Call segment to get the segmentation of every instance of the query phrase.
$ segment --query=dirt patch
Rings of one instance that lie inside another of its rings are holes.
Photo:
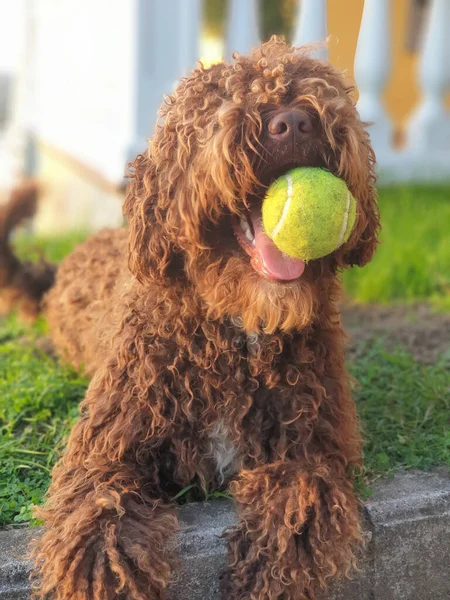
[[[387,348],[391,350],[403,345],[420,362],[428,364],[433,363],[440,357],[446,353],[450,358],[450,313],[437,313],[427,305],[396,305],[392,306],[368,305],[354,305],[345,303],[341,307],[343,324],[350,338],[347,350],[349,358],[357,357],[360,353],[360,348],[362,343],[381,338],[385,340]],[[20,344],[27,345],[32,344],[40,350],[56,360],[57,355],[49,336],[40,336],[36,339],[25,335],[17,340]]]
[[[348,351],[350,357],[357,355],[359,343],[370,341],[376,338],[384,338],[389,349],[401,345],[411,352],[418,361],[425,363],[434,363],[437,358],[450,351],[450,314],[436,313],[427,305],[404,306],[346,305],[341,309],[344,326],[351,337]]]

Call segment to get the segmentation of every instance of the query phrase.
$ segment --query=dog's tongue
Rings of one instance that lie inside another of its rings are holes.
[[[252,260],[256,268],[272,278],[285,281],[293,280],[299,278],[302,274],[305,268],[305,263],[303,260],[290,257],[281,252],[264,231],[261,212],[257,209],[253,209],[250,216],[252,221],[255,239],[255,253]]]

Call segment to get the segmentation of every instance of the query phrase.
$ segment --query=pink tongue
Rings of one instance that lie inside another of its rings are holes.
[[[262,223],[260,210],[255,209],[251,211],[251,218],[255,236],[255,254],[252,260],[261,270],[271,277],[277,279],[287,281],[296,279],[301,276],[305,268],[305,264],[303,260],[289,257],[280,251],[265,232]]]

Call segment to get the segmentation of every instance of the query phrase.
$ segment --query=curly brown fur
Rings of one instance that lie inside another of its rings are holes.
[[[178,528],[170,496],[194,480],[207,489],[231,483],[241,522],[227,533],[231,559],[222,579],[222,598],[229,600],[314,600],[332,577],[350,573],[361,538],[350,473],[360,462],[360,438],[344,362],[344,336],[337,307],[340,268],[368,263],[375,250],[379,225],[374,191],[373,152],[353,104],[351,89],[330,65],[308,58],[307,54],[275,38],[247,57],[237,57],[233,63],[196,69],[165,102],[162,120],[146,153],[135,160],[125,203],[129,223],[128,250],[123,231],[104,232],[79,247],[60,267],[55,287],[47,295],[47,316],[58,348],[66,359],[94,374],[66,452],[55,468],[46,506],[37,513],[46,523],[46,532],[36,548],[36,595],[61,600],[162,599],[170,579],[173,562],[168,542]],[[344,179],[358,203],[357,223],[348,243],[327,258],[310,262],[301,278],[288,284],[268,280],[255,271],[233,233],[233,216],[243,216],[275,176],[293,164],[323,166]],[[314,120],[315,134],[306,145],[273,148],[266,137],[267,119],[281,107],[302,108]]]
[[[11,309],[17,306],[20,315],[24,320],[32,321],[41,311],[40,303],[45,292],[50,289],[54,282],[56,267],[43,260],[39,263],[22,262],[14,255],[9,242],[10,235],[14,229],[24,221],[34,216],[36,210],[38,194],[38,187],[35,181],[27,181],[14,189],[8,202],[0,207],[0,309],[3,314],[7,314]]]

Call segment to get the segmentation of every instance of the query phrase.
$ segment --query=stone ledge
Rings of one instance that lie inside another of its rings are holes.
[[[411,472],[397,474],[392,479],[380,481],[373,485],[373,496],[363,509],[368,542],[365,555],[360,564],[361,570],[353,580],[340,583],[328,596],[329,600],[449,600],[450,592],[450,476],[446,470],[439,469],[429,473]],[[174,600],[218,600],[218,575],[225,562],[225,546],[220,536],[224,528],[233,523],[235,516],[231,505],[227,500],[183,506],[180,511],[181,530],[178,542],[181,565],[171,589],[170,598]],[[24,600],[29,598],[29,586],[28,582],[29,564],[26,559],[28,539],[39,530],[15,529],[0,532],[0,600]]]

